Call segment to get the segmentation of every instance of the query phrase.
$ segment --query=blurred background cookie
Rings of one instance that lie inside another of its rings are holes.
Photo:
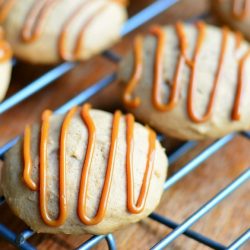
[[[5,29],[7,39],[13,48],[15,56],[25,61],[38,64],[50,64],[57,63],[61,60],[67,60],[71,61],[87,59],[105,49],[119,39],[121,28],[127,16],[126,11],[126,1],[100,0],[44,0],[40,1],[32,0],[8,0],[0,4],[0,21]]]

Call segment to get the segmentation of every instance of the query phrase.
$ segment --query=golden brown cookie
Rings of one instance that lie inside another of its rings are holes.
[[[123,59],[120,66],[119,75],[122,82],[123,101],[127,109],[134,114],[136,118],[148,124],[157,130],[165,134],[182,139],[193,139],[216,138],[235,131],[246,130],[250,129],[250,83],[250,74],[250,47],[240,34],[231,32],[227,27],[221,29],[200,22],[196,24],[189,24],[177,23],[176,25],[163,27],[155,26],[151,28],[149,34],[144,37],[140,36],[135,37],[133,50]]]
[[[135,122],[131,114],[124,116],[118,110],[114,115],[100,110],[90,110],[88,105],[84,105],[82,109],[74,108],[65,115],[54,115],[49,111],[43,112],[41,126],[26,127],[24,136],[5,156],[5,162],[2,175],[2,190],[7,202],[17,216],[27,223],[35,232],[78,234],[85,233],[102,234],[111,232],[129,224],[139,221],[151,213],[159,203],[163,190],[163,184],[166,177],[167,167],[167,158],[163,149],[157,140],[155,132]]]
[[[43,64],[51,64],[56,63],[62,60],[74,61],[87,59],[93,55],[98,53],[110,46],[119,39],[121,28],[127,17],[126,11],[126,7],[122,1],[116,0],[39,0],[6,0],[0,2],[0,20],[6,31],[7,38],[13,48],[14,54],[21,59],[32,63]]]

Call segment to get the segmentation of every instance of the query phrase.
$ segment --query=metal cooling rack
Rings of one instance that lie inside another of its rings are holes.
[[[173,241],[181,235],[184,235],[200,243],[213,249],[222,250],[234,250],[238,249],[248,241],[250,240],[250,229],[241,235],[228,246],[226,246],[197,232],[189,228],[194,224],[218,204],[242,185],[250,180],[250,168],[249,168],[239,176],[185,220],[179,224],[157,213],[152,213],[149,218],[173,230],[161,240],[154,245],[151,249],[158,250],[165,248]],[[0,104],[0,115],[37,92],[48,85],[52,83],[57,79],[75,67],[77,63],[65,62],[49,71],[32,82],[24,88]],[[233,139],[236,134],[231,134],[215,141],[170,177],[164,184],[164,190],[168,189],[192,171],[199,167],[201,163],[211,156]],[[177,0],[157,0],[127,21],[122,31],[122,36],[124,36],[162,12],[177,2]],[[67,102],[55,111],[57,113],[64,113],[74,106],[81,104],[110,84],[116,79],[116,73],[108,75]],[[18,235],[9,229],[4,225],[0,223],[0,235],[19,249],[28,250],[35,250],[36,248],[26,241],[36,233],[28,228]],[[90,249],[101,241],[105,240],[110,250],[116,250],[115,237],[111,234],[106,235],[93,236],[75,249],[82,250]],[[168,156],[170,165],[175,162],[190,150],[196,146],[196,142],[190,141],[185,143]],[[4,159],[4,153],[15,144],[18,138],[17,137],[0,147],[0,159]],[[102,55],[111,61],[116,62],[120,61],[120,56],[110,51],[106,51]],[[249,133],[241,133],[241,135],[250,139]],[[4,204],[4,198],[0,197],[0,205]]]

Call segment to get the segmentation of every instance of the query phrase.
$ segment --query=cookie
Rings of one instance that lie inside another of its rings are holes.
[[[11,74],[12,66],[11,61],[12,55],[12,51],[9,44],[7,42],[4,38],[4,33],[1,27],[0,28],[0,102],[2,101],[5,96],[6,93],[9,85]]]
[[[159,202],[163,191],[163,184],[166,177],[167,165],[167,158],[163,149],[157,140],[155,132],[149,128],[134,122],[134,117],[130,114],[123,116],[120,111],[116,111],[114,115],[100,110],[90,110],[90,106],[86,104],[81,108],[74,108],[65,115],[55,115],[48,111],[43,112],[41,126],[26,127],[24,136],[5,156],[1,187],[7,202],[17,216],[36,232],[53,233],[81,234],[86,232],[93,234],[105,234],[121,228],[131,223],[137,222],[147,216],[155,209]]]
[[[230,26],[234,29],[239,31],[243,33],[247,39],[250,39],[250,1],[248,0],[212,0],[212,9],[214,13],[218,16],[221,21]]]
[[[15,56],[25,61],[36,64],[52,64],[57,63],[61,60],[73,61],[84,60],[102,51],[110,46],[119,39],[121,28],[127,17],[126,10],[125,1],[113,0],[43,0],[39,1],[33,0],[7,0],[0,2],[0,21],[5,29],[7,39],[13,48]]]
[[[250,46],[242,37],[241,33],[234,33],[225,27],[221,29],[201,22],[195,24],[176,23],[176,25],[163,27],[157,26],[152,27],[146,36],[137,36],[134,41],[134,48],[122,61],[119,68],[119,76],[123,102],[126,108],[135,115],[137,119],[148,124],[160,132],[180,139],[189,140],[211,138],[217,138],[235,131],[248,130],[250,126],[250,83],[250,59]]]

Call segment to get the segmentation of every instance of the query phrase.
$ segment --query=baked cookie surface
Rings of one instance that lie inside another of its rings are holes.
[[[124,106],[133,113],[137,119],[146,123],[162,133],[182,139],[193,139],[216,138],[235,131],[246,130],[250,128],[250,75],[250,59],[250,48],[248,43],[242,38],[241,34],[232,32],[226,27],[221,29],[200,22],[196,24],[188,24],[178,23],[174,26],[161,27],[157,26],[151,28],[150,33],[144,37],[138,35],[134,41],[134,49],[123,60],[120,65],[119,75],[123,96]]]
[[[112,232],[128,224],[136,222],[151,213],[159,203],[163,190],[163,184],[166,178],[167,160],[164,150],[156,139],[156,135],[152,130],[134,122],[133,115],[124,116],[118,111],[113,115],[104,111],[94,110],[89,110],[89,106],[85,105],[80,111],[74,107],[66,116],[60,115],[51,115],[49,111],[43,113],[41,126],[27,127],[23,139],[6,154],[2,177],[2,190],[6,200],[16,215],[36,232],[78,234],[83,233],[102,234]]]
[[[35,0],[7,0],[0,2],[0,21],[5,29],[7,38],[13,48],[15,56],[21,59],[32,63],[41,64],[50,64],[57,63],[61,60],[65,60],[74,61],[87,59],[93,55],[98,53],[110,46],[119,39],[121,28],[127,17],[126,11],[126,7],[123,1],[115,0],[43,0],[39,1]]]
[[[239,31],[243,33],[247,39],[250,39],[250,1],[248,0],[212,0],[212,9],[217,16],[221,19],[221,21],[230,26],[234,29]]]
[[[4,33],[1,27],[0,28],[0,102],[2,101],[5,96],[6,93],[8,88],[11,76],[12,66],[11,61],[12,55],[12,51],[9,44],[6,41],[4,37]]]

